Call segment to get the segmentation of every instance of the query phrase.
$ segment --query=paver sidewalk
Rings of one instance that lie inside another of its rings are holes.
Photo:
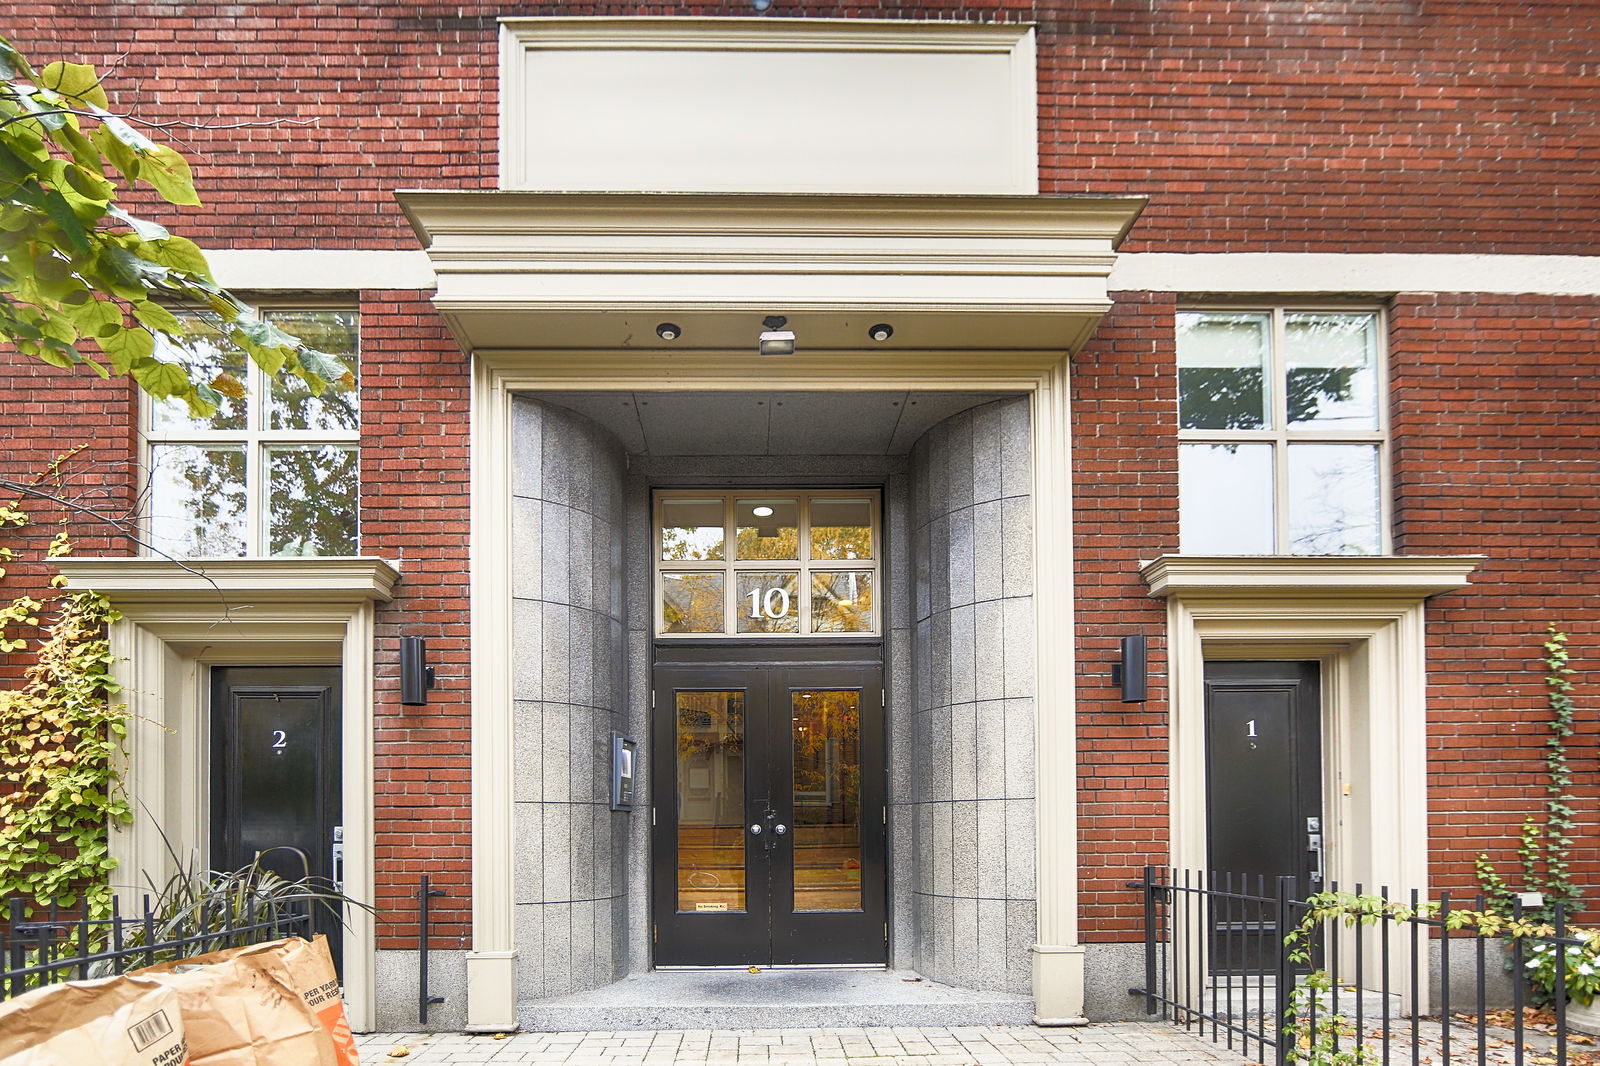
[[[521,1063],[572,1066],[924,1066],[1027,1066],[1031,1064],[1162,1066],[1181,1064],[1248,1063],[1240,1054],[1161,1023],[1115,1023],[1066,1028],[1007,1026],[932,1028],[875,1028],[519,1033],[500,1038],[473,1034],[369,1034],[357,1038],[363,1063],[372,1066],[455,1063]],[[388,1053],[399,1045],[410,1050],[405,1057],[391,1058]]]

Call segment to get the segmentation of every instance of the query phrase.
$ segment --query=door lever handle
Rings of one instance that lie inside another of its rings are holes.
[[[1308,833],[1307,851],[1313,855],[1313,867],[1310,873],[1310,880],[1312,884],[1320,885],[1323,881],[1324,871],[1324,857],[1323,838],[1321,833]]]

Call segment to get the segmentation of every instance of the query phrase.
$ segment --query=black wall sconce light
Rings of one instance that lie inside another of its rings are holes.
[[[433,667],[426,664],[426,642],[424,638],[414,637],[402,637],[400,644],[401,676],[401,704],[411,706],[427,705],[427,691],[435,686],[435,672]]]
[[[1111,672],[1112,682],[1120,686],[1122,702],[1144,702],[1148,700],[1147,641],[1145,635],[1132,635],[1121,638],[1121,661],[1113,664]]]

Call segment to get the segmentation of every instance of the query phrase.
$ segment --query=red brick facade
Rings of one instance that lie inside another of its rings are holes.
[[[777,0],[777,16],[1035,20],[1039,27],[1041,192],[1148,195],[1150,202],[1124,252],[1349,252],[1591,254],[1600,243],[1600,99],[1593,71],[1600,31],[1585,4],[1159,0],[1155,3],[816,5],[793,11]],[[1600,299],[1527,296],[1401,296],[1388,299],[1395,549],[1406,554],[1485,554],[1472,587],[1429,604],[1429,781],[1432,870],[1439,888],[1471,889],[1471,861],[1481,850],[1509,861],[1522,817],[1539,809],[1544,719],[1539,644],[1550,621],[1570,633],[1580,707],[1594,705],[1600,602],[1592,584],[1600,567]],[[748,4],[702,6],[263,3],[248,5],[71,2],[0,4],[6,33],[38,61],[64,57],[117,68],[111,89],[151,121],[194,120],[214,129],[180,130],[207,207],[178,221],[203,247],[414,250],[394,189],[492,189],[496,183],[497,17],[512,15],[658,14],[749,15]],[[397,599],[378,612],[376,741],[378,904],[408,915],[415,875],[426,871],[450,893],[439,905],[438,947],[469,946],[468,365],[425,296],[406,292],[362,292],[362,550],[395,561],[404,577]],[[1164,603],[1148,598],[1138,563],[1178,548],[1174,294],[1123,293],[1077,362],[1073,383],[1083,929],[1086,941],[1126,940],[1136,928],[1129,874],[1165,856],[1167,716],[1163,644],[1152,641],[1150,703],[1122,705],[1107,677],[1121,635],[1164,631]],[[117,514],[132,507],[136,403],[129,386],[5,360],[6,477],[27,477],[71,445],[90,445],[74,462]],[[397,644],[400,635],[427,636],[440,681],[426,708],[398,705]],[[79,524],[81,550],[117,553],[128,546],[101,526]],[[1584,826],[1575,873],[1580,881],[1600,875],[1593,825]],[[1597,727],[1583,720],[1571,749],[1576,766],[1594,755]],[[403,920],[384,927],[381,948],[415,943]],[[1600,791],[1583,785],[1585,811]]]

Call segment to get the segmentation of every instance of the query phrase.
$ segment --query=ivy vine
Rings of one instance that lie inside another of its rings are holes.
[[[0,839],[0,900],[19,896],[32,906],[80,907],[88,918],[108,915],[111,895],[108,875],[117,863],[109,852],[108,826],[132,822],[132,809],[121,785],[122,746],[129,716],[113,699],[119,688],[110,678],[111,656],[106,631],[119,615],[104,597],[91,592],[66,592],[58,574],[44,600],[26,594],[0,600],[0,652],[14,654],[33,646],[33,660],[15,686],[0,691]],[[0,533],[15,534],[29,519],[17,504],[0,505]],[[68,543],[64,532],[52,540],[46,554],[50,559],[67,553]],[[0,545],[0,579],[17,556],[15,549]]]
[[[1575,808],[1566,744],[1573,732],[1574,704],[1566,634],[1551,623],[1543,647],[1550,734],[1545,742],[1545,795],[1543,821],[1531,814],[1522,824],[1518,852],[1523,890],[1539,892],[1543,898],[1542,906],[1524,909],[1524,914],[1542,921],[1552,921],[1557,903],[1570,913],[1584,895],[1570,874]],[[1512,915],[1516,893],[1485,854],[1479,854],[1475,864],[1477,880],[1484,891],[1489,909],[1504,916]]]

